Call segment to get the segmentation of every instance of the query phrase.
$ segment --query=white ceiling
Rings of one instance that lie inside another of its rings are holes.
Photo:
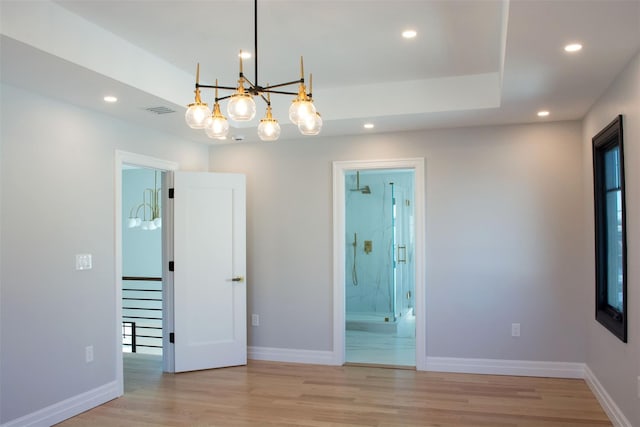
[[[314,100],[325,121],[322,135],[364,134],[363,122],[375,123],[374,133],[432,128],[580,119],[640,48],[640,0],[533,0],[457,0],[435,1],[401,0],[258,0],[259,84],[278,83],[299,79],[299,56],[304,55],[306,73],[313,72]],[[188,129],[183,120],[184,105],[192,101],[195,64],[201,63],[201,83],[236,85],[239,49],[253,52],[253,2],[249,0],[224,1],[220,0],[177,1],[157,0],[119,1],[92,0],[22,1],[1,0],[1,78],[6,83],[25,88],[196,141],[209,142],[202,132]],[[294,125],[285,125],[291,96],[273,96],[274,114],[283,125],[282,139],[300,137]],[[264,110],[259,101],[257,118],[247,126],[232,128],[232,134],[245,136],[247,141],[255,141],[255,127]],[[564,44],[579,40],[585,48],[575,55],[563,52]],[[177,112],[158,116],[143,109],[163,105]],[[116,94],[120,102],[110,106],[101,101],[106,93]],[[416,29],[418,37],[405,41],[400,34],[406,28]],[[245,74],[254,81],[254,58],[245,62]],[[535,115],[540,108],[551,111],[549,118],[541,119]],[[211,102],[213,93],[203,92],[204,101]]]

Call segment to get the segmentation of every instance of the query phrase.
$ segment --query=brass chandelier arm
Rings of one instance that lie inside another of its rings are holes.
[[[268,93],[280,94],[289,95],[296,95],[299,93],[295,92],[278,91],[270,90],[264,90],[261,92]]]
[[[267,100],[264,95],[265,93],[268,94],[272,93],[288,95],[296,95],[297,93],[290,92],[276,91],[261,91],[257,93],[257,96],[259,96],[264,100],[267,105],[270,105],[270,101]],[[215,102],[222,101],[230,98],[234,95],[226,95],[228,96],[219,97],[215,98]],[[251,93],[251,89],[246,91]]]
[[[255,84],[243,74],[242,73],[240,77],[247,83],[249,87],[248,89],[252,89],[256,87],[256,84]]]
[[[234,92],[237,88],[234,86],[235,87],[216,85],[212,85],[196,84],[196,88],[206,88],[215,89],[234,90]]]
[[[301,84],[304,83],[304,79],[301,79],[297,80],[273,85],[269,85],[262,88],[266,91],[268,91],[271,89],[286,86],[297,84]],[[274,93],[276,92],[272,91],[270,92]],[[293,94],[297,94],[297,91],[296,93]]]
[[[271,106],[270,98],[266,98],[270,95],[267,92],[267,97],[264,96],[263,92],[259,92],[258,95],[266,103],[268,108],[272,107]]]
[[[304,79],[301,79],[283,83],[272,85],[262,87],[255,85],[251,82],[243,75],[244,80],[248,83],[250,87],[249,90],[254,89],[260,92],[264,92],[279,93],[270,89],[304,83]],[[197,83],[195,85],[195,89],[202,88],[232,90],[236,91],[237,87],[233,86],[210,85]],[[290,94],[297,95],[297,92],[287,92],[284,94]]]
[[[249,82],[249,87],[245,89],[250,92],[254,92],[259,95],[263,93],[271,93],[287,95],[298,95],[298,92],[280,91],[272,90],[273,88],[277,88],[302,83],[302,79],[285,83],[277,84],[264,87],[255,86],[251,83],[245,77],[245,81]],[[219,89],[225,90],[236,91],[237,87],[217,85],[196,84],[196,88]],[[226,95],[228,96],[218,97],[217,96],[216,101],[224,100],[229,98],[233,95]],[[311,91],[306,95],[311,97]]]
[[[232,97],[234,95],[228,95],[226,96],[220,97],[216,97],[215,99],[215,103],[216,102],[228,99]]]
[[[258,95],[266,102],[267,106],[267,112],[266,114],[268,119],[272,119],[271,108],[270,93],[267,92],[266,96],[266,98],[262,92]],[[269,84],[268,82],[267,85]]]

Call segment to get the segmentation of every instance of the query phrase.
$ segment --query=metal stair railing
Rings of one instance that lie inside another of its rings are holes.
[[[123,347],[129,347],[134,354],[140,347],[162,349],[162,277],[123,276],[122,303]]]

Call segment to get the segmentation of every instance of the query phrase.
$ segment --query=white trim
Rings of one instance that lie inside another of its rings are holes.
[[[605,412],[615,427],[632,427],[632,424],[627,419],[611,397],[588,366],[589,365],[585,365],[584,372],[584,377],[587,384],[594,394]]]
[[[124,165],[132,165],[166,171],[174,171],[178,169],[178,163],[139,154],[119,150],[115,150],[115,175],[114,180],[115,184],[114,201],[115,210],[114,214],[115,220],[115,227],[114,231],[115,243],[114,265],[115,273],[115,319],[121,319],[122,315],[122,223],[122,171]],[[117,345],[115,346],[116,374],[116,385],[118,392],[117,396],[124,395],[123,362],[121,347],[121,327],[118,321],[116,320],[115,324]],[[173,360],[172,348],[166,348],[163,352],[163,360],[165,371],[169,365],[169,361]],[[164,259],[162,265],[166,264]]]
[[[406,159],[376,160],[354,161],[333,161],[333,292],[334,296],[333,311],[333,351],[335,364],[342,365],[345,361],[345,304],[344,283],[345,247],[344,243],[345,229],[345,173],[350,170],[413,169],[415,174],[415,198],[414,202],[415,210],[415,280],[416,342],[416,370],[426,370],[426,326],[425,241],[426,237],[425,230],[425,158],[408,158]]]
[[[428,371],[481,374],[527,376],[563,378],[584,378],[585,368],[585,364],[581,363],[561,362],[532,361],[514,360],[490,359],[454,358],[443,357],[428,357],[426,360],[426,367]]]
[[[325,365],[337,365],[341,364],[336,361],[334,357],[334,353],[330,351],[318,351],[276,348],[248,346],[248,359],[255,360],[282,362]]]
[[[24,427],[49,426],[60,422],[119,397],[118,385],[115,381],[106,384],[99,387],[54,404],[29,414],[5,423],[0,427]]]
[[[144,155],[120,150],[115,150],[116,162],[120,161],[120,164],[124,164],[155,169],[166,171],[173,171],[177,170],[179,166],[177,162],[167,160]]]
[[[346,167],[334,162],[333,167],[333,271],[333,343],[334,358],[340,366],[345,363],[345,334],[344,329],[345,321],[345,310],[346,308],[344,290],[345,264],[345,250],[342,242],[346,232],[345,217],[345,205],[344,201],[345,195],[345,177],[344,172]]]

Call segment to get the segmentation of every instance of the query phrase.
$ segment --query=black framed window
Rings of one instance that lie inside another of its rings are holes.
[[[620,115],[592,139],[593,145],[596,260],[596,319],[622,341],[627,343],[627,315],[625,205],[623,148],[622,116]]]

